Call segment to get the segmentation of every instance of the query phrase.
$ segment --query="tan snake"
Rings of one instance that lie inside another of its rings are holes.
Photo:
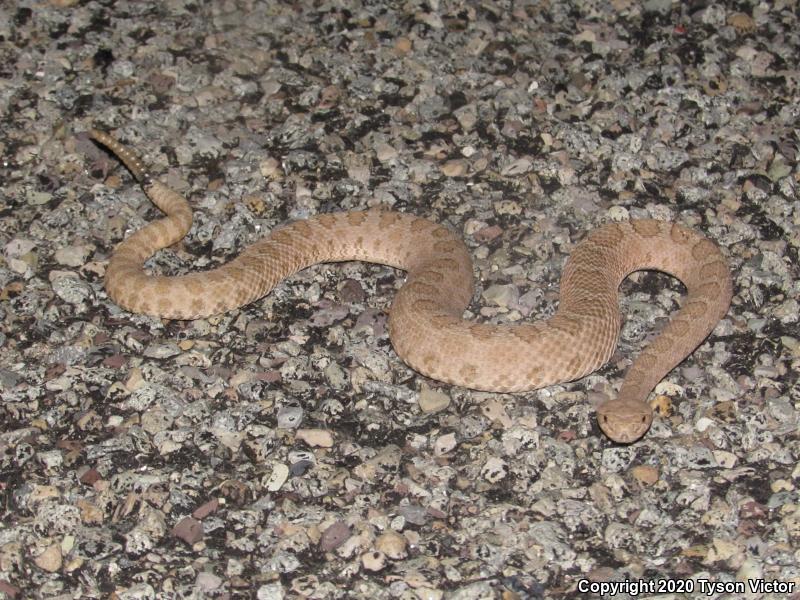
[[[551,319],[524,324],[490,325],[462,319],[473,293],[472,261],[464,242],[447,228],[422,218],[382,209],[324,214],[285,225],[251,246],[230,262],[213,270],[171,277],[146,274],[143,263],[154,253],[183,239],[192,224],[192,211],[184,197],[152,178],[138,157],[107,134],[93,129],[88,135],[114,152],[139,180],[147,196],[168,216],[144,227],[119,244],[108,265],[105,284],[109,296],[125,310],[171,319],[196,319],[232,310],[261,298],[286,277],[316,263],[358,260],[389,265],[407,272],[407,280],[395,297],[389,315],[389,336],[398,355],[416,371],[434,379],[473,389],[500,392],[521,392],[581,378],[608,362],[616,345],[621,324],[618,289],[623,279],[636,270],[659,270],[682,280],[688,292],[682,306],[657,338],[644,349],[628,371],[617,398],[603,403],[597,409],[600,428],[613,440],[629,444],[644,435],[653,420],[647,397],[658,382],[706,338],[728,309],[733,287],[727,263],[717,246],[699,233],[676,224],[647,219],[605,225],[590,232],[573,250],[562,275],[558,310]]]

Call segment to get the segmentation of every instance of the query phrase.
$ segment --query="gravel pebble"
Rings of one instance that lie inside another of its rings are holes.
[[[36,555],[33,562],[39,568],[49,572],[55,572],[60,570],[63,563],[63,559],[60,547],[58,544],[54,544],[47,547],[40,553]]]
[[[293,429],[299,427],[303,419],[304,412],[302,408],[297,406],[287,406],[280,408],[277,414],[277,427],[283,429]]]
[[[337,521],[325,529],[320,540],[320,549],[327,552],[335,549],[342,545],[350,536],[350,529],[347,524],[341,521]]]
[[[190,545],[195,544],[203,538],[203,527],[201,522],[192,517],[185,517],[180,520],[172,530],[172,534]]]
[[[289,468],[285,464],[279,463],[274,466],[265,486],[268,491],[279,491],[288,478],[290,473]]]
[[[401,560],[407,556],[407,543],[405,538],[396,532],[392,531],[388,531],[378,536],[375,542],[375,546],[376,550],[392,560]]]
[[[58,249],[54,256],[55,259],[59,264],[71,267],[79,267],[83,265],[92,250],[91,246],[81,245],[70,245]]]
[[[297,439],[300,440],[313,447],[318,447],[329,448],[333,446],[334,442],[333,435],[328,431],[320,429],[298,429],[295,435]]]
[[[364,568],[369,571],[376,572],[382,570],[387,564],[386,555],[378,551],[372,551],[362,554],[361,561]]]
[[[423,388],[419,395],[418,403],[422,411],[429,414],[439,412],[444,410],[450,405],[450,398],[446,393],[428,388]]]

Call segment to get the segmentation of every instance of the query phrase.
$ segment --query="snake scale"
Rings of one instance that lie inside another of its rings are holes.
[[[416,371],[433,379],[472,389],[500,392],[522,392],[584,377],[608,362],[616,345],[621,325],[618,287],[632,271],[659,270],[678,278],[688,290],[682,305],[656,339],[643,350],[627,373],[617,398],[603,402],[597,409],[599,426],[614,442],[631,443],[646,433],[654,416],[646,398],[658,382],[702,342],[728,310],[732,294],[731,276],[725,258],[712,240],[677,224],[648,219],[604,225],[592,231],[573,249],[562,275],[558,310],[549,320],[507,325],[480,324],[462,319],[473,294],[472,262],[465,243],[446,227],[413,215],[381,209],[323,214],[282,226],[218,269],[170,277],[147,274],[143,263],[156,252],[183,239],[192,224],[192,212],[185,198],[153,178],[135,154],[105,132],[91,130],[88,135],[118,156],[140,182],[146,194],[167,216],[146,226],[119,243],[107,267],[105,285],[109,296],[125,310],[170,319],[198,319],[241,307],[264,296],[284,278],[316,263],[357,260],[388,265],[407,272],[407,280],[395,297],[389,315],[389,336],[396,353]]]

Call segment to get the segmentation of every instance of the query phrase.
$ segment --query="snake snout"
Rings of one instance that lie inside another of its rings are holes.
[[[597,410],[599,426],[606,435],[615,442],[627,444],[635,442],[647,432],[652,422],[652,409],[644,403],[633,403],[613,400],[603,403]]]

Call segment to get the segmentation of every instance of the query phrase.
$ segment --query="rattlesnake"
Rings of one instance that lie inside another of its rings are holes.
[[[472,389],[500,392],[520,392],[580,378],[607,363],[616,345],[621,324],[617,291],[622,280],[633,271],[649,269],[670,273],[684,283],[688,292],[682,306],[657,338],[643,350],[629,370],[617,398],[603,403],[597,409],[600,428],[613,440],[629,444],[644,435],[652,422],[652,410],[645,400],[656,384],[706,338],[728,309],[733,287],[727,263],[717,246],[699,233],[673,223],[645,220],[607,224],[592,231],[573,250],[561,278],[559,308],[551,319],[524,324],[494,325],[465,321],[462,316],[473,295],[472,261],[463,240],[445,227],[420,217],[384,209],[323,214],[285,225],[251,246],[227,264],[213,270],[172,277],[154,276],[145,273],[143,263],[157,251],[183,239],[192,224],[192,212],[186,199],[153,178],[138,157],[108,134],[93,129],[88,135],[114,152],[130,169],[150,199],[168,216],[132,234],[116,248],[104,276],[108,295],[125,310],[171,319],[198,319],[246,305],[263,296],[286,277],[315,263],[358,260],[389,265],[407,272],[407,280],[394,298],[389,317],[389,336],[398,355],[415,370],[431,378]]]

